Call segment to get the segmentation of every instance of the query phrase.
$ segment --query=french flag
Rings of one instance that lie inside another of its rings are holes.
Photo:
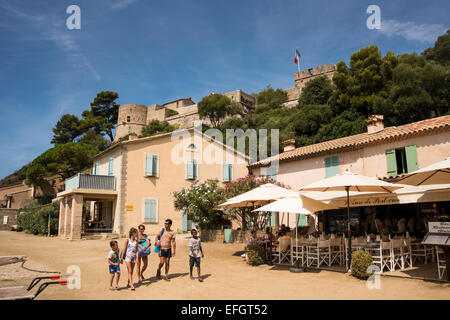
[[[294,61],[295,64],[298,64],[301,56],[300,55],[300,54],[296,48],[295,52]]]

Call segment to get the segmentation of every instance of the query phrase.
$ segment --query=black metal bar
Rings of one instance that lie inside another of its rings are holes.
[[[27,289],[27,291],[29,291],[35,286],[42,280],[45,279],[50,279],[55,280],[53,279],[58,279],[61,277],[59,276],[41,276],[43,277],[38,277],[34,278]]]
[[[48,285],[55,284],[65,285],[69,282],[67,281],[54,281],[50,282],[46,282],[41,284],[36,293],[34,296],[35,299]]]

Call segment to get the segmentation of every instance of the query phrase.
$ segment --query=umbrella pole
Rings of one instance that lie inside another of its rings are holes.
[[[351,262],[352,249],[351,244],[351,234],[350,221],[351,223],[350,217],[350,213],[349,194],[349,186],[346,186],[347,198],[347,204],[348,222],[348,249],[347,256],[348,254],[347,264],[346,266],[347,270],[350,270]]]

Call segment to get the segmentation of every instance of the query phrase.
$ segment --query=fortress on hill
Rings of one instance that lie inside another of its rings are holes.
[[[155,104],[148,106],[137,104],[124,104],[119,107],[118,119],[114,142],[130,133],[141,134],[142,128],[152,120],[166,121],[170,124],[177,124],[182,128],[192,128],[195,120],[199,120],[197,105],[190,97],[186,98],[182,98],[159,105]],[[288,96],[288,101],[283,105],[289,108],[295,106],[302,90],[306,83],[318,76],[324,75],[331,79],[335,70],[335,65],[331,63],[294,73],[294,78],[295,86],[291,88],[285,89]],[[233,101],[238,102],[251,109],[254,109],[256,102],[256,98],[239,89],[223,94]],[[206,118],[203,122],[207,123]]]

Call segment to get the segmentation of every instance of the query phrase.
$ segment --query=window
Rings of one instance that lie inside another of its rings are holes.
[[[302,227],[307,226],[307,219],[306,215],[302,214],[297,214],[297,226],[298,226]]]
[[[99,163],[94,163],[93,172],[94,175],[98,175],[99,173]]]
[[[339,163],[338,156],[331,156],[333,157],[329,157],[325,158],[325,163],[326,175],[325,173],[326,178],[328,178],[336,175],[339,174]]]
[[[156,199],[144,199],[143,222],[152,223],[157,223],[158,221],[158,200]]]
[[[191,143],[187,146],[186,150],[189,151],[193,151],[197,152],[198,150],[197,146],[193,143]]]
[[[187,160],[186,169],[186,179],[189,180],[197,180],[198,176],[198,169],[197,160],[195,159],[189,159]]]
[[[131,121],[130,116],[127,116],[127,122],[130,122]]]
[[[113,159],[111,156],[109,159],[108,174],[110,176],[114,175],[113,174]]]
[[[412,172],[418,169],[416,145],[411,145],[403,148],[391,149],[386,150],[387,170],[387,176],[394,176],[399,174],[403,174]]]
[[[159,166],[159,159],[158,155],[150,154],[146,154],[145,172],[145,176],[150,176],[155,177],[159,176],[158,168]]]
[[[232,164],[228,163],[224,163],[223,166],[223,182],[228,182],[232,181]]]
[[[266,169],[266,174],[267,178],[271,178],[274,182],[277,182],[277,169],[279,168],[275,167],[270,167]]]
[[[267,217],[267,226],[274,227],[272,226],[276,226],[276,221],[275,223],[276,217],[276,213],[274,212],[270,212]]]
[[[186,212],[186,209],[183,209],[182,212],[182,231],[188,231],[192,230],[192,220],[190,220]]]

